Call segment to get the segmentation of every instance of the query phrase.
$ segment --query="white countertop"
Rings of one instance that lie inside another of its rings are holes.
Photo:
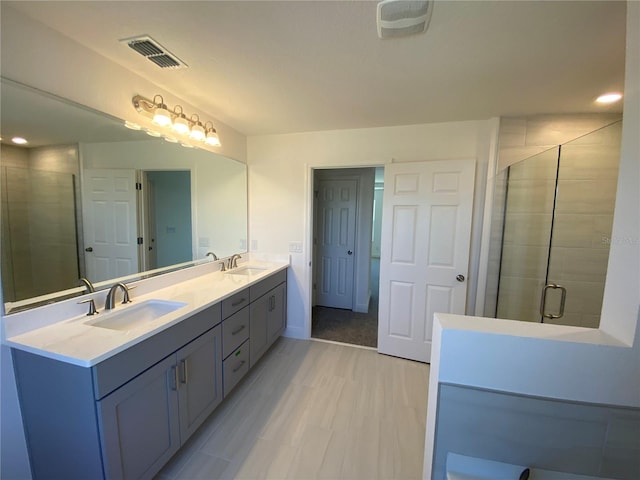
[[[249,275],[235,275],[218,271],[209,272],[191,279],[177,282],[149,292],[149,287],[131,291],[131,303],[124,305],[117,303],[116,308],[106,312],[96,300],[100,314],[96,316],[88,316],[84,314],[58,319],[48,324],[21,333],[13,334],[8,330],[4,343],[11,347],[80,366],[90,367],[158,333],[204,309],[217,303],[245,288],[262,280],[271,275],[288,267],[288,263],[251,260],[250,265],[265,269],[257,273]],[[144,323],[127,330],[115,330],[93,326],[89,323],[108,318],[111,314],[121,314],[147,300],[159,300],[181,302],[185,305],[152,321]],[[47,307],[42,307],[36,314],[42,317],[47,315]],[[100,298],[106,296],[106,292],[97,292]],[[82,297],[78,297],[72,300],[74,304]],[[88,304],[81,307],[86,311]]]

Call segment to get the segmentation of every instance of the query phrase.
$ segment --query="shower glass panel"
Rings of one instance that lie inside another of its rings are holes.
[[[555,323],[596,328],[599,324],[606,276],[615,202],[620,154],[621,121],[561,146],[554,225],[551,245],[547,283],[559,284],[566,288],[567,294],[563,317],[557,319],[544,319],[545,323]],[[558,309],[558,291],[550,292],[547,301],[548,308],[552,314]]]
[[[501,318],[598,328],[606,274],[616,192],[621,134],[621,122],[617,122],[565,144],[551,149],[510,166],[507,173],[507,188],[497,301],[496,316]]]
[[[497,317],[538,322],[540,321],[540,301],[542,290],[546,282],[546,275],[553,219],[553,207],[555,194],[559,146],[511,166],[508,170],[506,207],[505,211],[497,311]]]

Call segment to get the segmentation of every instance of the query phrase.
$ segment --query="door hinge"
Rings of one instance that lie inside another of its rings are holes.
[[[142,183],[138,182],[136,182],[136,190],[140,190],[141,192],[142,188]]]
[[[142,245],[143,243],[143,237],[138,237],[137,239],[137,243],[138,245]]]

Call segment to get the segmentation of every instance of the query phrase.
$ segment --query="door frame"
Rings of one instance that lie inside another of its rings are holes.
[[[373,203],[373,190],[375,183],[375,171],[367,172],[361,171],[371,167],[350,167],[338,169],[315,168],[313,172],[313,186],[314,192],[312,196],[312,234],[317,231],[317,200],[315,196],[316,180],[355,180],[357,185],[355,220],[355,239],[354,244],[355,254],[352,281],[353,286],[352,297],[352,312],[367,313],[370,299],[369,280],[369,263],[371,248],[370,240],[372,225],[372,215],[365,215],[370,206],[372,213]],[[317,283],[317,271],[315,267],[317,260],[317,252],[312,235],[311,252],[311,266],[312,282]],[[315,304],[315,296],[312,290],[312,308]],[[361,272],[364,267],[367,271],[366,275]],[[367,191],[370,184],[371,192]]]
[[[358,170],[369,168],[384,167],[384,164],[344,165],[315,165],[305,164],[305,170],[306,174],[305,183],[306,204],[304,224],[305,235],[303,244],[306,254],[304,258],[305,278],[308,294],[303,297],[304,321],[303,331],[299,333],[301,338],[310,339],[312,328],[312,310],[314,303],[313,283],[315,278],[314,272],[315,266],[315,250],[313,240],[314,230],[315,188],[315,170],[352,170],[351,174],[359,174]],[[364,190],[359,183],[357,211],[362,206],[361,195]],[[359,249],[356,255],[354,273],[357,272],[362,249],[355,247]],[[360,212],[356,211],[356,223],[359,224]],[[369,280],[367,274],[367,306],[369,298],[368,284]],[[357,304],[355,300],[356,288],[354,288],[354,312]],[[370,256],[370,238],[366,250]],[[373,185],[375,181],[375,173],[372,172]],[[373,201],[373,187],[371,193],[371,201]],[[358,245],[358,234],[356,234],[356,244]],[[371,218],[369,222],[371,228]],[[358,225],[357,230],[361,230]]]

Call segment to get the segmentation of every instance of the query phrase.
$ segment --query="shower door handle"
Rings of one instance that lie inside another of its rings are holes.
[[[564,312],[566,297],[566,288],[561,285],[553,283],[548,283],[543,289],[541,297],[540,309],[540,313],[543,318],[556,319],[563,317]],[[546,306],[546,297],[548,289],[561,289],[561,299],[559,311],[557,315],[545,312]]]

